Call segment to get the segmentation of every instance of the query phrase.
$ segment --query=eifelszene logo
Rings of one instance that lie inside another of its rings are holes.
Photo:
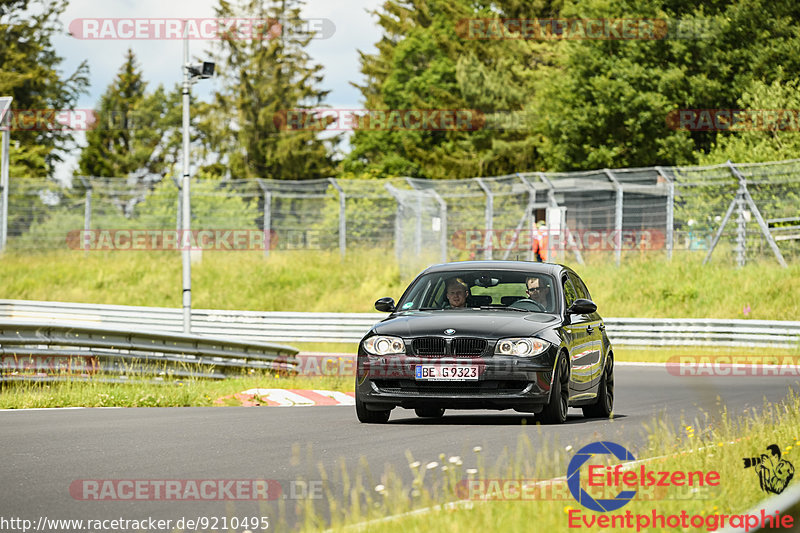
[[[662,487],[670,488],[677,487],[694,487],[719,486],[720,476],[717,471],[657,471],[648,469],[644,464],[631,464],[635,459],[632,453],[619,444],[606,441],[601,441],[586,445],[577,452],[568,465],[567,474],[567,482],[569,490],[578,503],[591,510],[604,513],[620,509],[635,497],[639,488]],[[619,464],[612,466],[589,464],[585,487],[609,489],[611,493],[619,488],[629,490],[621,490],[612,498],[596,499],[587,492],[581,482],[581,468],[584,464],[597,461],[596,456],[610,455],[628,464]]]
[[[578,503],[591,510],[602,512],[614,511],[624,506],[636,495],[636,491],[621,491],[612,499],[602,499],[596,500],[581,487],[580,467],[596,455],[612,455],[621,461],[635,461],[633,454],[620,445],[612,442],[600,441],[585,446],[578,451],[568,465],[567,478],[569,490]],[[590,480],[592,475],[590,472]]]
[[[743,458],[744,466],[745,469],[753,467],[758,476],[761,489],[766,492],[775,494],[779,494],[783,492],[793,477],[794,473],[794,468],[791,462],[781,458],[781,451],[779,446],[775,444],[771,444],[765,448],[771,453],[767,454],[762,454],[758,457]]]

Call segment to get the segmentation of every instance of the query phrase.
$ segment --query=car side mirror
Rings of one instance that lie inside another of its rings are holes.
[[[382,312],[388,312],[390,313],[395,311],[395,303],[392,297],[384,297],[379,299],[375,303],[375,309]]]
[[[567,309],[567,314],[591,314],[596,312],[597,308],[596,304],[590,300],[586,299],[579,298],[579,299],[574,300],[573,304]]]

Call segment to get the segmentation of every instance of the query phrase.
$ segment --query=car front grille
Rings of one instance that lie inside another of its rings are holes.
[[[446,354],[446,343],[444,338],[436,337],[421,337],[413,340],[412,344],[415,354],[421,356],[442,356]]]
[[[451,344],[452,354],[458,356],[475,356],[482,355],[486,348],[488,342],[484,339],[472,338],[454,338]]]
[[[447,356],[462,357],[473,357],[483,355],[486,350],[488,343],[486,339],[464,337],[451,339],[442,337],[421,337],[412,340],[412,346],[414,355],[425,357],[443,357]]]

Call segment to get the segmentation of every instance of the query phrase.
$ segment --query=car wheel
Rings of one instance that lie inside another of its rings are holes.
[[[427,418],[439,418],[443,416],[445,412],[445,408],[425,407],[420,408],[415,408],[415,412],[418,417]]]
[[[582,408],[584,416],[588,418],[606,418],[610,417],[613,409],[614,387],[613,356],[609,354],[607,361],[605,370],[598,388],[597,402],[592,405],[586,406]]]
[[[569,395],[569,373],[564,356],[559,356],[549,400],[542,411],[536,416],[540,421],[546,424],[560,424],[565,422],[567,418]]]
[[[388,422],[390,416],[391,410],[375,411],[368,410],[365,404],[359,399],[358,389],[356,389],[355,402],[356,412],[358,420],[363,423],[384,423]]]

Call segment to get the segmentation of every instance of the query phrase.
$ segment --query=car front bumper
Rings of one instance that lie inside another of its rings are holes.
[[[521,411],[536,412],[549,401],[555,355],[548,353],[529,358],[509,356],[475,357],[442,357],[436,358],[401,355],[381,357],[360,353],[358,357],[356,384],[358,398],[368,409],[383,410],[395,407],[411,408],[424,407],[439,407],[449,409],[506,409],[513,408]],[[478,380],[451,380],[443,381],[419,380],[414,376],[417,365],[476,366],[478,370]]]

